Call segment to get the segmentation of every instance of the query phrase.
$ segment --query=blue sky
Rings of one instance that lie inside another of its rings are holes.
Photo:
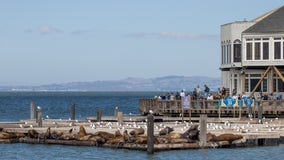
[[[213,1],[187,0],[145,0],[141,1],[135,0],[49,0],[1,0],[0,11],[0,85],[35,85],[83,81],[112,80],[120,80],[128,77],[147,78],[152,78],[171,75],[192,76],[203,75],[213,77],[220,77],[219,67],[220,63],[220,25],[240,20],[251,20],[271,10],[284,5],[283,0],[240,0],[236,1],[222,0]]]

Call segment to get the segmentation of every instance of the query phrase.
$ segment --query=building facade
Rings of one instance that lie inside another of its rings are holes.
[[[251,21],[238,21],[222,25],[221,26],[221,64],[220,68],[222,85],[230,90],[230,94],[236,93],[239,94],[250,94],[252,95],[256,92],[262,92],[267,94],[276,93],[284,94],[284,76],[283,78],[284,70],[284,5],[263,15]]]

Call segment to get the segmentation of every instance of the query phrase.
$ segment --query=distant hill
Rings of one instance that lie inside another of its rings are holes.
[[[68,83],[54,84],[35,86],[4,86],[0,87],[0,91],[179,91],[184,88],[186,91],[192,91],[198,84],[202,90],[205,83],[212,91],[217,91],[217,88],[221,86],[221,82],[220,78],[216,78],[201,76],[194,76],[190,77],[182,76],[167,76],[163,77],[153,78],[148,79],[140,78],[128,78],[123,80],[109,81],[80,82],[72,82]]]

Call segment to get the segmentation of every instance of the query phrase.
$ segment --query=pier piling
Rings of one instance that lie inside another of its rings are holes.
[[[38,127],[42,127],[42,121],[43,123],[42,118],[42,111],[40,107],[38,107],[37,110],[37,119]]]
[[[154,152],[154,116],[152,114],[148,114],[147,119],[147,153],[149,154],[153,154]]]
[[[72,103],[71,106],[70,112],[70,116],[71,120],[75,120],[75,103]]]
[[[97,121],[100,122],[101,122],[102,118],[102,109],[100,108],[98,108],[97,115]]]
[[[116,106],[114,110],[114,116],[117,116],[119,110],[117,106]]]
[[[259,101],[258,104],[258,123],[262,124],[262,101]]]
[[[203,148],[207,146],[206,142],[207,132],[207,115],[203,114],[201,115],[200,116],[200,123],[199,121],[200,127],[200,136],[199,134],[200,142],[200,147]]]
[[[118,122],[119,125],[123,125],[123,116],[122,112],[117,112],[117,116]]]
[[[35,105],[33,101],[32,101],[30,105],[30,117],[31,121],[33,119],[35,119]]]

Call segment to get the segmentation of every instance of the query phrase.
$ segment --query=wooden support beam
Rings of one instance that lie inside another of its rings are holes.
[[[261,83],[267,74],[271,69],[271,66],[269,66],[263,74],[262,76],[254,88],[250,95],[251,97],[253,95],[255,91]]]
[[[273,66],[274,71],[275,71],[282,81],[283,82],[284,82],[284,78],[282,74],[277,68],[278,67]]]

